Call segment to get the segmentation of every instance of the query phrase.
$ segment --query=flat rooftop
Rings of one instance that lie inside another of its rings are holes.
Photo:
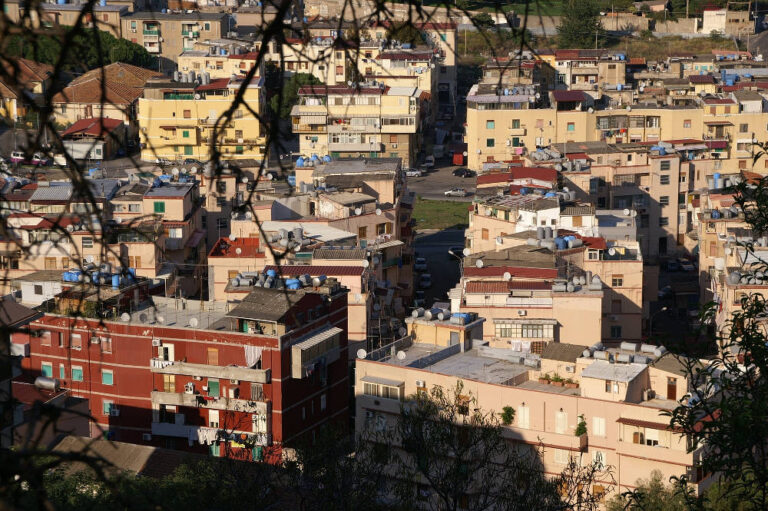
[[[504,360],[481,356],[476,349],[456,354],[429,366],[429,371],[456,376],[471,380],[494,384],[511,385],[514,379],[527,373],[530,368],[520,364],[515,364]]]
[[[401,158],[355,158],[353,159],[338,159],[315,167],[315,175],[322,175],[345,174],[352,173],[359,174],[368,173],[391,172],[396,173],[401,167]]]

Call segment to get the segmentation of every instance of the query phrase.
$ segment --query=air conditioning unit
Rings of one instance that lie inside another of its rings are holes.
[[[184,71],[188,71],[188,67],[186,66],[185,66],[181,69]]]
[[[202,381],[202,377],[200,376],[194,376],[193,379],[197,381]]]
[[[153,338],[152,341],[152,346],[157,347],[162,346],[162,342],[161,339],[157,338]]]
[[[238,138],[237,141],[238,139],[238,143],[243,143],[244,139],[242,138]]]
[[[525,310],[518,310],[517,312],[519,316],[525,316],[527,315],[527,311]]]
[[[194,392],[194,384],[192,383],[189,383],[185,384],[185,393],[188,394],[193,394]]]
[[[111,408],[110,409],[110,416],[118,417],[120,414],[120,410],[114,407],[113,407]]]
[[[421,380],[416,380],[416,386],[422,388],[426,387],[426,385],[425,381]]]
[[[391,147],[394,149],[397,149],[398,148],[398,144],[397,143],[393,143],[392,145],[391,143]]]
[[[236,379],[230,379],[230,384],[237,385],[239,385],[240,381]]]
[[[575,371],[575,366],[566,366],[565,370],[569,373],[574,373]]]
[[[145,441],[151,441],[152,439],[152,435],[148,433],[143,433],[142,436],[142,440]]]
[[[99,344],[101,340],[100,339],[99,337],[91,337],[90,342],[92,344]]]
[[[202,386],[202,391],[207,392],[208,392],[208,386]]]

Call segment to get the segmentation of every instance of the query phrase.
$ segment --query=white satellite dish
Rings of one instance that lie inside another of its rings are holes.
[[[366,349],[362,349],[362,348],[357,350],[356,354],[358,359],[365,359],[367,355]]]
[[[121,321],[126,322],[126,323],[130,321],[130,314],[126,313],[122,313],[121,316]]]
[[[74,226],[72,224],[68,224],[66,228],[67,232],[71,232],[70,233],[74,231]]]
[[[237,238],[235,234],[233,233],[229,235],[228,239],[233,242],[237,240]]]
[[[382,210],[380,208],[376,208],[375,213],[376,215],[380,216],[382,214]]]
[[[475,264],[477,268],[482,268],[484,265],[483,261],[480,259],[478,259]]]
[[[178,175],[179,173],[179,169],[176,167],[172,168],[172,171],[171,171],[173,175]]]
[[[93,255],[89,255],[85,257],[86,261],[86,262],[90,264],[94,262],[94,257]]]
[[[616,252],[615,248],[611,247],[608,251],[609,255],[613,256],[617,253]]]
[[[397,359],[400,360],[405,360],[406,356],[406,353],[403,351],[398,351],[396,355]]]
[[[199,322],[197,318],[194,317],[190,319],[189,323],[192,328],[193,326],[193,328],[198,326]]]
[[[463,154],[464,157],[467,157],[468,156],[468,152],[466,151],[464,151]]]
[[[248,183],[248,177],[246,176],[245,175],[242,179],[242,183]]]
[[[146,323],[148,318],[147,315],[148,314],[142,313],[139,316],[139,318],[140,322],[145,323]]]
[[[191,174],[196,174],[198,169],[196,166],[191,166],[189,170]]]
[[[471,254],[471,250],[468,248],[464,248],[462,252],[465,257],[467,257]]]
[[[237,255],[241,255],[242,251],[242,250],[239,246],[235,251]]]
[[[368,260],[364,260],[362,264],[362,265],[364,268],[368,268],[370,266],[370,262]]]
[[[354,211],[355,215],[361,215],[362,213],[362,209],[358,207],[357,209],[356,207]]]
[[[629,216],[630,215],[630,211],[629,209],[625,209],[624,208],[623,213],[625,216]]]
[[[512,276],[510,272],[505,272],[503,275],[503,279],[507,281],[511,280]]]
[[[267,180],[273,180],[273,174],[269,173],[267,173],[266,176]]]
[[[160,324],[164,324],[165,320],[166,319],[162,316],[157,316],[156,321],[156,322]]]

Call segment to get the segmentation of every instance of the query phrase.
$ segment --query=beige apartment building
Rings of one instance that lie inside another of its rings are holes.
[[[300,151],[305,159],[315,155],[321,158],[325,156],[332,158],[400,158],[406,167],[414,164],[421,145],[420,135],[423,117],[424,94],[419,88],[376,86],[365,84],[357,88],[345,85],[329,86],[304,86],[299,91],[299,104],[294,107],[291,113],[294,133],[299,135]]]
[[[160,71],[167,74],[175,70],[178,57],[184,51],[194,49],[196,42],[202,40],[219,39],[227,34],[231,23],[229,15],[225,13],[207,13],[197,12],[187,13],[133,12],[124,15],[121,20],[122,32],[122,37],[142,46],[151,54],[160,58]]]
[[[373,426],[382,431],[391,426],[400,412],[401,401],[418,392],[429,392],[435,385],[450,391],[462,380],[466,396],[481,410],[499,412],[508,405],[516,411],[512,424],[502,426],[504,435],[511,445],[541,447],[542,471],[552,475],[560,473],[571,457],[610,466],[615,485],[611,480],[595,481],[594,493],[605,493],[607,497],[633,489],[653,470],[660,470],[665,478],[686,475],[694,492],[701,493],[713,482],[714,477],[703,474],[699,466],[706,449],[698,447],[689,452],[687,438],[669,427],[669,418],[662,414],[675,408],[693,387],[685,377],[682,364],[661,347],[624,342],[617,348],[605,349],[601,345],[586,347],[580,344],[549,343],[540,354],[518,353],[490,346],[478,336],[484,318],[469,315],[462,317],[446,316],[442,319],[422,317],[407,319],[408,336],[356,360],[355,373],[356,416],[355,429],[360,436]],[[577,437],[574,432],[581,419],[586,423],[587,433]],[[428,490],[421,494],[430,499]]]
[[[196,49],[183,51],[178,58],[178,71],[182,73],[193,72],[197,78],[203,73],[207,73],[210,79],[217,79],[230,78],[234,76],[245,78],[256,65],[258,58],[258,52],[249,50],[245,47],[238,47],[233,51],[227,40],[214,40],[196,44]],[[260,66],[254,73],[252,80],[254,83],[259,81],[263,75],[264,65],[263,60]]]
[[[47,28],[67,26],[75,26],[81,17],[84,4],[72,3],[42,3],[26,12],[25,3],[18,0],[11,0],[6,2],[4,11],[12,23],[20,23],[26,15],[33,28]],[[99,30],[107,32],[118,38],[123,37],[121,18],[129,13],[131,9],[125,6],[96,3],[92,7],[93,12],[85,14],[82,25],[83,29],[91,29],[95,27]]]

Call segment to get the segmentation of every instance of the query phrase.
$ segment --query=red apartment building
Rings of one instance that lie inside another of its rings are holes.
[[[62,388],[69,389],[72,396],[88,399],[95,422],[90,433],[125,442],[140,443],[251,460],[279,461],[285,447],[301,439],[312,440],[319,426],[334,421],[345,426],[348,413],[347,334],[347,290],[331,277],[318,286],[292,290],[257,288],[229,311],[212,311],[169,300],[135,307],[116,320],[87,319],[48,313],[30,324],[31,334],[18,334],[13,342],[30,345],[22,364],[25,378],[43,375],[59,379]]]

